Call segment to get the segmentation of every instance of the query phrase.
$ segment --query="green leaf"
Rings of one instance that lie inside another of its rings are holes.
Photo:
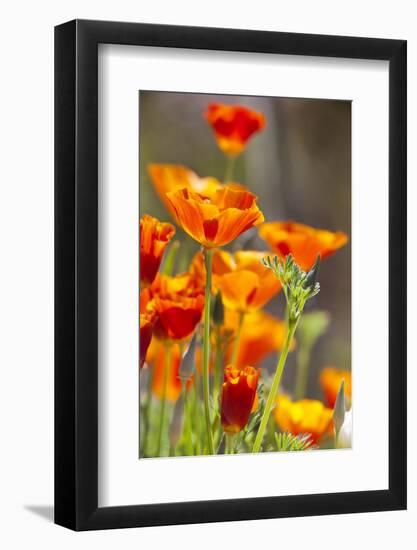
[[[174,266],[177,253],[180,247],[180,242],[176,240],[177,241],[173,241],[164,259],[163,268],[162,266],[161,272],[166,275],[171,276],[174,271]]]

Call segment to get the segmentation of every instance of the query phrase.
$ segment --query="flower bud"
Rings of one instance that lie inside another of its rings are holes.
[[[242,369],[230,365],[225,368],[221,399],[221,421],[224,432],[231,434],[237,433],[243,429],[247,423],[254,404],[259,376],[259,371],[252,367],[248,366]]]
[[[316,283],[319,270],[321,261],[320,259],[320,255],[318,255],[316,261],[314,265],[308,273],[304,283],[304,288],[313,287]]]
[[[220,326],[224,324],[224,309],[221,292],[219,291],[218,291],[214,299],[212,310],[212,319],[213,323],[217,326]]]
[[[188,381],[194,372],[196,356],[196,351],[197,333],[195,333],[192,338],[187,349],[183,355],[179,368],[178,377],[184,382]]]

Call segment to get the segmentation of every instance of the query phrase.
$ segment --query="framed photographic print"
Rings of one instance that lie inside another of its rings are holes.
[[[76,20],[55,28],[55,238],[56,276],[55,381],[55,522],[75,530],[83,530],[405,509],[406,505],[406,41]]]

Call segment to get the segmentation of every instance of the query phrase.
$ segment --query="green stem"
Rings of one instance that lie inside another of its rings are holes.
[[[217,446],[217,450],[216,453],[219,454],[222,444],[224,436],[224,433],[222,433],[220,439],[220,440]]]
[[[170,368],[171,346],[168,344],[166,348],[165,359],[164,371],[163,376],[163,392],[161,404],[160,418],[158,436],[158,443],[156,456],[160,456],[161,449],[162,445],[162,438],[165,418],[166,404],[166,400],[168,377],[168,372]]]
[[[233,181],[233,177],[235,164],[236,157],[234,156],[229,156],[227,157],[226,168],[224,178],[224,182],[225,184],[230,182]]]
[[[147,445],[148,441],[149,427],[150,417],[150,413],[152,398],[152,390],[153,368],[151,372],[147,372],[148,376],[146,394],[146,400],[143,407],[140,420],[141,424],[140,425],[143,430],[141,439],[142,445],[142,449],[141,456],[146,456]],[[143,378],[146,371],[142,369],[140,374],[143,382]]]
[[[210,342],[210,312],[211,290],[212,266],[212,259],[213,251],[210,249],[205,249],[204,253],[206,273],[205,301],[204,318],[203,357],[203,390],[205,414],[206,434],[209,454],[215,454],[211,427],[210,408],[209,374]]]
[[[231,364],[235,366],[236,366],[238,355],[239,345],[242,329],[243,324],[245,315],[244,312],[240,312],[239,323],[234,342],[233,350],[231,358]]]
[[[216,329],[216,345],[214,367],[214,399],[216,403],[220,393],[222,381],[222,351],[220,333],[220,329],[218,326]]]
[[[200,377],[197,369],[194,374],[194,396],[192,410],[192,414],[190,420],[193,420],[191,425],[195,435],[195,449],[194,454],[198,457],[201,453],[201,433],[200,410],[200,397],[201,393],[199,389],[200,387]]]
[[[260,424],[253,447],[252,452],[256,453],[260,451],[263,439],[270,415],[273,405],[275,402],[280,382],[285,365],[291,342],[297,327],[298,321],[289,323],[286,339],[276,369],[271,388],[269,393]]]
[[[213,260],[213,251],[206,248],[204,251],[204,259],[206,267],[206,289],[204,309],[204,328],[203,351],[203,384],[204,408],[206,423],[206,427],[207,441],[209,454],[213,455],[214,453],[213,435],[211,431],[210,406],[209,368],[210,354],[210,312],[211,290],[211,272]]]
[[[194,453],[193,449],[192,436],[191,416],[190,411],[190,403],[188,397],[188,392],[186,386],[186,382],[183,382],[182,389],[182,395],[184,410],[183,438],[185,439],[185,446],[187,455],[192,456]]]
[[[232,434],[226,433],[226,437],[225,454],[234,454],[234,444],[235,434]]]

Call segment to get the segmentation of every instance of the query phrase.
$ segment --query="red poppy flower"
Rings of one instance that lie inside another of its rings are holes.
[[[249,139],[257,132],[261,130],[265,127],[265,118],[263,114],[243,106],[237,105],[234,106],[214,103],[209,105],[208,109],[205,115],[206,119],[213,129],[219,148],[226,154],[232,156],[238,155],[245,147]]]
[[[242,430],[247,423],[255,402],[256,392],[259,376],[259,371],[253,367],[247,366],[242,369],[230,365],[225,368],[224,375],[224,382],[222,387],[221,404],[221,421],[223,429],[226,433],[234,434]]]
[[[173,277],[158,274],[155,280],[149,289],[150,299],[147,305],[147,310],[151,311],[155,314],[154,334],[158,339],[181,340],[191,335],[200,320],[204,306],[204,290],[190,274],[184,274]]]
[[[152,283],[159,269],[163,254],[170,241],[175,233],[175,228],[169,223],[163,223],[153,217],[145,214],[140,221],[140,281],[142,286],[146,286]]]
[[[145,362],[147,352],[152,339],[153,325],[152,316],[145,314],[140,314],[140,340],[139,344],[140,354],[140,368],[142,368]]]

